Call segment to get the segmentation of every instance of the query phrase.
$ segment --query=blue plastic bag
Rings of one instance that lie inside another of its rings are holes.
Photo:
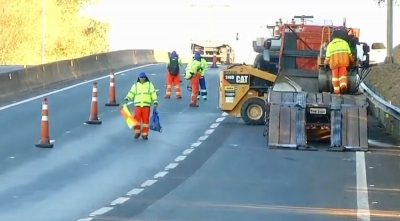
[[[150,130],[157,131],[161,133],[162,131],[162,125],[161,127],[159,116],[157,111],[154,107],[153,109],[153,111],[150,121]]]

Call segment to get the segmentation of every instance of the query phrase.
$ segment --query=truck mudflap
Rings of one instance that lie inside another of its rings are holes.
[[[309,131],[319,127],[322,128],[321,131],[328,131],[328,138],[330,138],[330,146],[327,141],[327,150],[333,151],[358,150],[368,150],[367,111],[368,104],[365,97],[349,95],[335,95],[328,93],[290,92],[284,92],[270,91],[267,100],[265,110],[265,128],[264,135],[267,139],[267,143],[270,148],[286,148],[300,150],[319,150],[309,145],[307,136]],[[319,109],[322,112],[314,112]],[[318,119],[324,119],[319,123]]]

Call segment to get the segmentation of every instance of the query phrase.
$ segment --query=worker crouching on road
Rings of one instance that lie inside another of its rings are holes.
[[[200,99],[200,95],[203,100],[207,100],[207,91],[206,86],[205,73],[208,66],[206,60],[203,58],[201,58],[201,68],[202,66],[201,76],[199,80],[200,88],[197,98],[198,99]],[[197,55],[201,57],[200,53],[198,52],[196,52]]]
[[[167,74],[167,85],[165,98],[168,99],[170,98],[172,91],[172,85],[174,85],[174,87],[177,99],[181,99],[182,98],[180,86],[180,67],[182,64],[181,59],[180,59],[175,51],[174,50],[171,54],[167,68],[168,73]]]
[[[198,55],[200,54],[196,54],[191,62],[189,62],[186,68],[185,73],[185,79],[190,80],[191,88],[192,86],[191,94],[191,98],[190,107],[198,107],[197,102],[197,97],[199,90],[199,82],[201,75],[202,68],[201,61],[201,56]]]
[[[329,43],[327,47],[325,61],[325,65],[329,67],[332,71],[332,83],[334,90],[334,94],[339,94],[347,90],[347,68],[350,64],[354,62],[354,58],[350,49],[348,42],[344,40],[347,35],[347,31],[341,30],[335,30],[332,34],[332,38],[333,40]]]
[[[146,140],[148,139],[150,115],[151,112],[150,107],[153,102],[154,108],[158,108],[158,103],[156,91],[154,86],[149,80],[145,73],[141,72],[136,83],[134,83],[125,98],[126,101],[133,101],[134,105],[134,117],[135,121],[134,130],[134,138],[138,139],[141,133],[143,139]],[[142,125],[142,132],[141,129],[141,123]]]

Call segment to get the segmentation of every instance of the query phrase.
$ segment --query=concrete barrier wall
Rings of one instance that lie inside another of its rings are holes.
[[[90,76],[100,75],[111,71],[112,69],[116,70],[131,67],[138,65],[162,62],[168,62],[168,52],[159,50],[142,50],[126,50],[97,54],[70,60],[59,61],[46,64],[13,71],[0,75],[0,98],[21,93],[27,92],[54,84],[72,80]],[[182,60],[187,62],[189,58],[182,58]]]

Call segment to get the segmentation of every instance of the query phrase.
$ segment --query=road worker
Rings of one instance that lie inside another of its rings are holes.
[[[207,100],[207,93],[205,77],[205,73],[208,66],[206,60],[203,58],[201,58],[201,62],[202,68],[200,80],[199,79],[200,89],[197,98],[198,99],[200,99],[200,95],[203,100]],[[195,56],[197,53],[199,57],[200,56],[201,56],[199,52],[196,52]]]
[[[354,62],[354,59],[348,43],[345,39],[346,39],[347,35],[347,30],[334,30],[332,34],[332,40],[327,47],[325,60],[324,64],[329,67],[332,71],[332,83],[334,90],[334,94],[339,94],[347,91],[347,68],[350,64]]]
[[[201,75],[202,70],[201,57],[199,54],[196,54],[193,60],[189,62],[186,68],[185,73],[185,79],[190,80],[191,88],[191,98],[190,107],[198,107],[197,102],[197,97],[199,90],[199,82]]]
[[[169,61],[167,65],[167,85],[165,98],[170,100],[172,89],[172,85],[174,85],[174,87],[177,99],[181,99],[182,97],[180,87],[180,67],[182,64],[181,59],[180,59],[175,51],[173,51],[170,56]]]
[[[150,111],[151,103],[153,103],[155,109],[158,107],[158,103],[156,90],[153,84],[149,80],[145,73],[141,72],[139,75],[137,82],[133,84],[130,90],[127,94],[125,98],[125,102],[133,101],[135,107],[134,110],[134,115],[135,123],[133,128],[134,130],[134,138],[138,139],[142,133],[142,139],[147,140],[148,138],[150,117],[151,109]],[[142,129],[140,128],[142,123]]]

